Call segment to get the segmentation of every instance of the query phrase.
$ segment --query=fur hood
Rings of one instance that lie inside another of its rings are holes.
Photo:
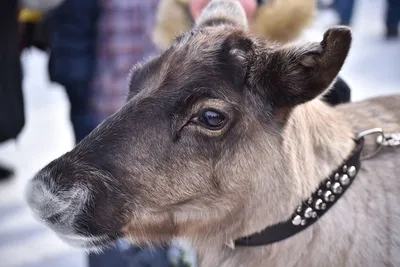
[[[45,12],[50,10],[56,7],[61,4],[64,0],[20,0],[20,7],[26,9],[28,9],[41,12]]]
[[[259,6],[255,17],[250,23],[250,29],[253,33],[271,40],[281,42],[286,42],[291,41],[299,37],[302,32],[312,21],[314,17],[316,9],[316,0],[272,0]],[[162,49],[166,49],[172,44],[174,37],[191,28],[193,21],[189,11],[189,0],[161,0],[158,7],[157,14],[157,19],[153,33],[153,39],[156,45]]]

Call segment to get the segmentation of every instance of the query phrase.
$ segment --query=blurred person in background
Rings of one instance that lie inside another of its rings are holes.
[[[19,13],[20,33],[20,46],[21,50],[22,50],[34,47],[41,50],[45,52],[48,51],[49,45],[49,35],[48,20],[46,17],[46,12],[33,10],[32,9],[22,8]]]
[[[323,0],[318,0],[318,7],[322,9],[331,8],[335,10],[339,16],[339,20],[338,24],[350,26],[351,24],[354,11],[355,0],[335,0],[331,3],[326,4]],[[385,24],[386,28],[385,37],[388,39],[397,38],[399,33],[399,29],[398,29],[400,21],[400,0],[387,0],[387,4],[385,18]]]
[[[355,0],[334,0],[333,4],[333,8],[337,11],[338,14],[340,19],[339,22],[340,25],[350,26],[354,8]]]
[[[63,85],[66,91],[70,104],[70,118],[73,128],[74,135],[76,143],[80,141],[96,127],[98,123],[95,122],[89,108],[90,96],[91,90],[90,85],[95,68],[97,21],[99,13],[99,0],[65,0],[62,4],[48,14],[48,18],[50,26],[50,42],[49,74],[50,80]]]
[[[18,1],[12,1],[4,0],[0,2],[0,9],[1,13],[0,20],[0,65],[2,68],[0,74],[0,143],[13,139],[16,139],[22,130],[25,124],[24,106],[22,90],[22,72],[20,58],[19,35],[19,28],[18,19],[19,5]],[[3,180],[11,176],[13,171],[4,166],[0,166],[0,180]]]
[[[318,8],[322,10],[327,9],[332,9],[336,12],[339,17],[339,20],[337,24],[341,25],[350,26],[353,14],[354,7],[355,3],[355,0],[331,0],[333,1],[325,0],[317,0],[317,4]]]
[[[3,69],[0,73],[0,143],[17,138],[21,132],[25,124],[25,113],[22,86],[22,82],[23,76],[20,58],[21,53],[24,49],[32,46],[34,37],[34,26],[42,17],[41,11],[47,10],[56,6],[62,0],[23,0],[19,1],[15,0],[11,1],[4,0],[0,2],[0,10],[1,14],[0,19],[0,65]],[[6,167],[0,165],[0,180],[4,180],[12,175],[13,171]]]
[[[240,0],[243,6],[249,19],[249,27],[252,32],[257,35],[275,41],[285,43],[296,39],[300,37],[306,27],[310,26],[313,21],[316,10],[316,0]],[[174,37],[184,32],[189,30],[209,0],[161,0],[157,12],[157,21],[153,33],[153,38],[156,44],[162,49],[166,49],[172,44]]]
[[[397,38],[399,34],[399,29],[398,29],[400,21],[400,0],[387,0],[388,4],[387,3],[386,22],[386,38],[388,39]]]

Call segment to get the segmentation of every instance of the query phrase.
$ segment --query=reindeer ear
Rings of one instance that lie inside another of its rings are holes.
[[[232,25],[243,29],[247,29],[248,25],[246,16],[245,12],[243,8],[238,0],[211,0],[208,4],[203,10],[201,14],[196,23],[197,27],[213,26],[222,25]]]
[[[345,27],[333,27],[326,31],[321,43],[311,43],[303,45],[290,45],[276,51],[269,55],[267,59],[267,65],[263,75],[264,87],[269,100],[277,107],[282,107],[289,108],[304,103],[313,99],[324,93],[328,89],[337,76],[348,54],[351,44],[351,33],[349,29]]]

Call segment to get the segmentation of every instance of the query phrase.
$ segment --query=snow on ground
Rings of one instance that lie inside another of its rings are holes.
[[[0,184],[0,267],[48,267],[52,266],[67,267],[85,267],[87,258],[83,252],[65,245],[48,229],[35,221],[30,214],[23,199],[23,193],[26,181],[32,177],[37,170],[53,159],[61,155],[73,147],[72,129],[68,119],[68,113],[69,105],[62,87],[49,83],[46,71],[47,57],[42,53],[36,50],[24,52],[23,61],[25,75],[24,88],[27,117],[27,124],[17,142],[9,142],[0,146],[0,161],[16,168],[16,176],[10,181]],[[349,57],[340,75],[351,85],[353,100],[360,100],[371,96],[395,93],[400,93],[400,39],[389,41],[384,40],[384,18],[385,0],[358,0],[357,4],[353,27],[354,41]],[[320,13],[313,27],[306,32],[304,38],[310,40],[320,40],[325,29],[335,21],[335,14],[329,11],[325,11]]]

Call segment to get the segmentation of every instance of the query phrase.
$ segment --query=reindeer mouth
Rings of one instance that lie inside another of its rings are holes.
[[[118,239],[119,235],[115,234],[110,234],[98,236],[90,236],[72,235],[68,235],[57,233],[57,236],[62,240],[68,244],[75,247],[79,247],[84,249],[89,252],[100,252],[105,249],[114,245]]]

